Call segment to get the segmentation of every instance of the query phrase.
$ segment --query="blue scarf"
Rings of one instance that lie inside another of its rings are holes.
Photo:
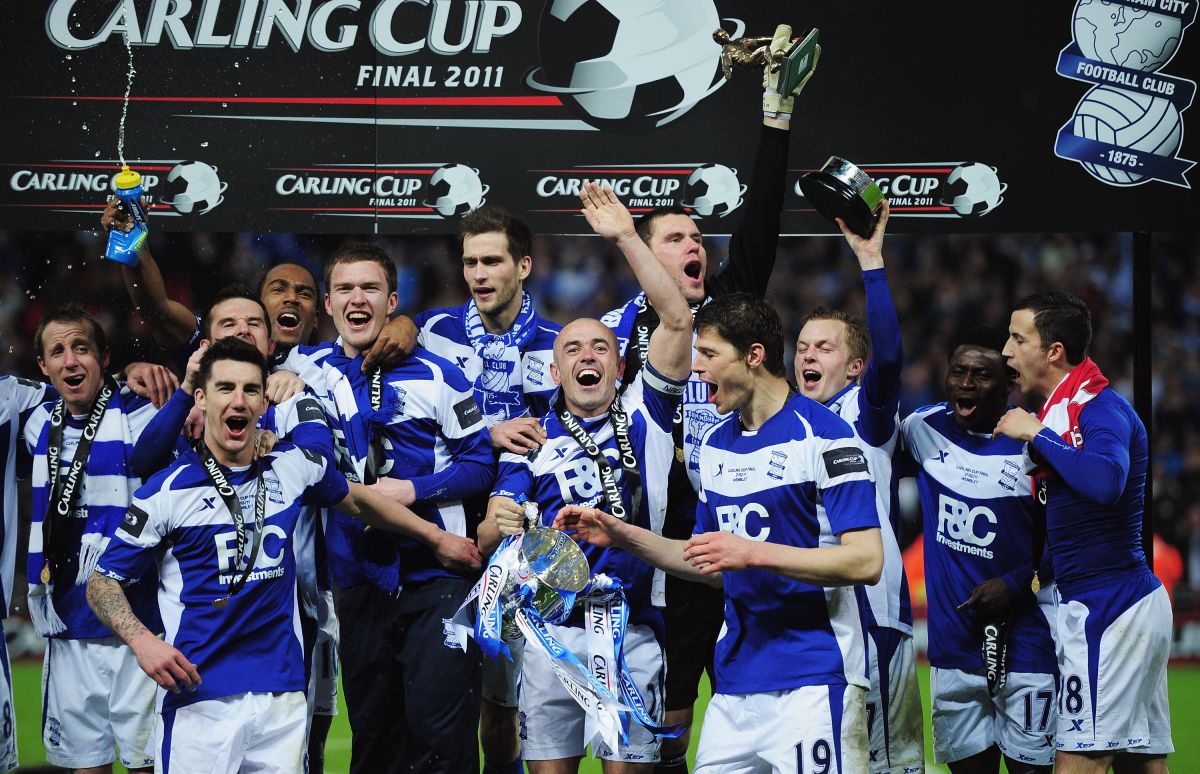
[[[491,334],[486,330],[473,298],[466,304],[464,318],[465,333],[482,364],[482,369],[474,384],[475,393],[482,396],[481,411],[486,416],[517,416],[523,413],[524,395],[523,355],[538,328],[538,320],[529,294],[523,291],[521,307],[510,329],[505,334]]]
[[[52,422],[46,421],[39,433],[34,450],[35,459],[32,472],[32,520],[27,563],[29,608],[36,630],[44,637],[62,633],[68,628],[55,609],[55,602],[61,605],[70,580],[76,586],[84,586],[116,528],[121,522],[136,490],[141,486],[141,479],[132,474],[129,459],[134,440],[130,430],[128,414],[148,406],[148,402],[126,389],[120,389],[111,397],[97,430],[79,484],[82,489],[75,502],[75,510],[87,509],[85,532],[78,546],[59,545],[58,563],[65,563],[73,552],[78,558],[78,568],[74,578],[61,577],[55,567],[50,583],[42,583],[41,573],[47,562],[43,552],[43,523],[52,504],[47,454]],[[55,594],[55,584],[63,587]]]
[[[373,442],[403,409],[403,396],[394,386],[386,382],[378,371],[364,375],[361,370],[362,356],[351,358],[338,346],[321,364],[322,387],[332,395],[337,410],[336,429],[340,434],[337,445],[339,470],[350,481],[372,483],[375,478],[373,455],[378,456],[379,452],[372,452]],[[388,593],[395,593],[400,587],[399,556],[392,537],[379,531],[366,532],[363,523],[335,510],[333,514],[333,526],[341,531],[351,549],[354,561],[370,581]]]

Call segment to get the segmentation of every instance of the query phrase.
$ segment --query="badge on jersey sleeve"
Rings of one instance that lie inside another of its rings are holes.
[[[854,473],[868,472],[868,467],[865,455],[861,449],[853,447],[845,447],[822,452],[827,475],[831,478]]]

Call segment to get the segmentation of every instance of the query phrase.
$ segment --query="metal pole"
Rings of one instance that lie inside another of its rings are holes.
[[[1133,406],[1146,427],[1148,442],[1148,458],[1143,519],[1142,541],[1148,563],[1153,569],[1153,447],[1152,422],[1153,418],[1151,346],[1153,340],[1152,323],[1152,295],[1151,280],[1153,256],[1150,232],[1138,231],[1133,236],[1133,340],[1139,343],[1134,349],[1133,376]]]

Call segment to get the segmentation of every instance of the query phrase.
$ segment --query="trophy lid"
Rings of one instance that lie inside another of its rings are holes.
[[[140,185],[142,181],[142,176],[136,171],[130,169],[128,165],[122,165],[122,171],[114,175],[113,184],[116,189],[125,190],[131,189]]]
[[[590,567],[587,559],[580,547],[565,533],[551,528],[538,526],[527,530],[521,541],[519,553],[535,576],[544,584],[563,591],[579,592],[586,586],[590,578]]]
[[[816,210],[831,222],[836,223],[835,218],[840,217],[854,233],[866,238],[871,234],[881,208],[883,194],[880,188],[868,175],[853,164],[837,156],[831,156],[820,171],[801,174],[798,184],[805,196],[812,204]]]

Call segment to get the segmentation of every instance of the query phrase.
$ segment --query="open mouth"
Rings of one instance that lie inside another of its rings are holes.
[[[83,374],[69,376],[64,378],[64,382],[70,387],[74,388],[80,386],[84,381],[87,375]]]
[[[700,279],[702,272],[702,264],[697,258],[696,260],[692,260],[685,264],[683,271],[686,276],[691,279]]]
[[[704,382],[707,386],[708,389],[707,402],[714,405],[717,403],[718,384],[710,382]]]
[[[584,387],[589,387],[597,385],[601,380],[601,374],[595,369],[589,368],[585,368],[578,373],[576,377],[577,383]]]
[[[242,416],[231,416],[224,421],[231,437],[238,438],[244,436],[249,425],[249,419]]]
[[[822,374],[812,369],[803,369],[801,375],[803,385],[805,389],[813,389],[822,380]]]
[[[969,417],[976,411],[978,404],[977,398],[959,398],[954,401],[954,408],[956,413],[964,418]]]
[[[283,312],[276,318],[277,327],[284,330],[293,330],[299,327],[300,321],[298,314],[291,312]]]
[[[346,319],[350,326],[354,328],[362,328],[369,324],[371,320],[371,315],[365,312],[351,312],[346,315]]]
[[[485,298],[491,296],[494,292],[494,288],[485,286],[477,286],[472,290],[477,298]]]

